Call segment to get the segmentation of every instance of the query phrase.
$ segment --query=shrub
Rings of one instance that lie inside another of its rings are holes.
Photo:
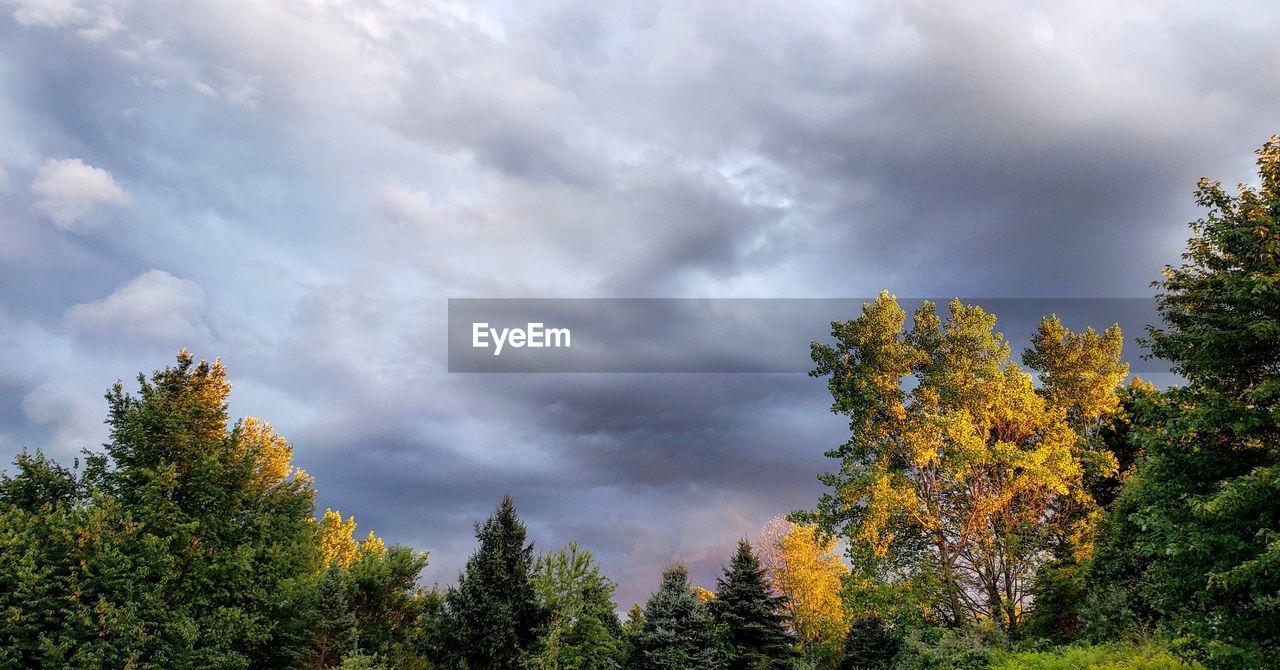
[[[1203,668],[1198,664],[1189,664],[1180,660],[1162,645],[1149,643],[1145,644],[1114,644],[1062,647],[1051,651],[1002,654],[991,666],[991,670],[1189,670]]]

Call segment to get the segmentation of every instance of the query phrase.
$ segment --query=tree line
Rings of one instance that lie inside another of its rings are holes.
[[[419,582],[428,554],[355,533],[355,520],[330,509],[316,518],[314,480],[292,464],[292,447],[263,420],[229,418],[226,370],[182,351],[174,364],[138,378],[135,392],[118,383],[107,393],[109,441],[67,467],[39,452],[22,452],[0,480],[0,668],[99,668],[822,669],[1018,668],[1023,667],[1280,668],[1280,137],[1258,150],[1259,183],[1232,191],[1202,179],[1196,200],[1208,213],[1195,223],[1181,263],[1165,267],[1156,298],[1161,320],[1144,338],[1152,355],[1168,361],[1182,382],[1163,390],[1129,375],[1119,327],[1075,332],[1050,314],[1016,361],[992,314],[956,299],[944,312],[927,302],[909,315],[887,291],[850,320],[833,322],[830,342],[811,344],[815,377],[827,380],[833,410],[849,421],[849,440],[827,452],[837,466],[819,477],[827,489],[813,508],[770,520],[754,543],[741,540],[711,590],[693,584],[682,564],[668,565],[649,600],[619,617],[614,584],[579,543],[538,554],[509,495],[475,529],[477,547],[452,585],[426,589]]]

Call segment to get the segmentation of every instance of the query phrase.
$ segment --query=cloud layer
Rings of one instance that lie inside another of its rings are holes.
[[[308,3],[192,0],[179,7],[130,0],[10,0],[0,5],[0,296],[0,457],[26,444],[65,454],[103,439],[101,393],[113,380],[162,366],[182,344],[230,365],[235,413],[263,416],[295,442],[299,464],[317,475],[322,505],[338,507],[390,539],[433,551],[427,579],[449,582],[471,548],[470,524],[511,490],[543,548],[577,537],[597,551],[628,605],[655,587],[663,563],[685,559],[705,586],[740,536],[753,537],[766,518],[813,502],[825,450],[844,439],[821,383],[798,375],[448,375],[445,364],[445,307],[449,297],[839,297],[875,294],[1017,297],[1146,297],[1162,263],[1175,262],[1195,211],[1189,194],[1197,177],[1249,180],[1252,150],[1280,128],[1280,54],[1275,3],[1080,3],[1035,7],[1013,2],[705,3],[425,3],[382,0]]]

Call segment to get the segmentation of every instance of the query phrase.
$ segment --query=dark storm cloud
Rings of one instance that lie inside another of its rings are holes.
[[[163,365],[181,343],[231,366],[234,413],[264,416],[295,443],[298,464],[317,475],[321,499],[390,539],[433,551],[427,580],[449,582],[473,546],[469,526],[511,490],[543,549],[577,537],[599,554],[626,605],[651,590],[664,563],[684,559],[707,586],[739,536],[751,536],[768,517],[813,503],[824,451],[843,440],[844,421],[828,413],[823,382],[796,375],[450,375],[445,371],[447,297],[848,297],[889,288],[899,295],[1144,297],[1161,264],[1178,259],[1196,177],[1250,178],[1249,151],[1278,129],[1276,8],[1261,1],[1226,10],[1187,3],[1080,3],[1031,9],[1015,3],[704,3],[499,6],[376,2],[334,6],[188,2],[180,10],[123,0],[100,3],[9,0],[0,19],[0,177],[0,451],[43,445],[65,457],[103,438],[101,393],[112,380]],[[31,185],[48,159],[77,159],[112,176],[129,202],[95,208],[92,229],[65,231],[43,214]],[[663,339],[686,354],[709,349],[699,334]],[[800,349],[827,329],[794,336]],[[854,317],[853,304],[827,318]]]
[[[653,568],[679,559],[696,559],[708,568],[725,559],[705,546],[709,537],[724,545],[744,536],[754,538],[764,519],[812,504],[819,490],[813,475],[827,465],[815,445],[835,446],[843,424],[840,418],[816,416],[813,408],[826,404],[824,384],[799,376],[691,377],[678,384],[663,376],[576,375],[524,377],[495,384],[476,378],[469,395],[479,398],[501,393],[520,399],[521,412],[505,419],[506,429],[489,438],[505,442],[462,448],[451,439],[466,439],[438,429],[415,440],[404,437],[422,433],[412,425],[383,426],[368,435],[357,425],[325,430],[355,440],[338,445],[320,435],[307,439],[296,455],[317,478],[322,503],[347,511],[365,510],[357,517],[369,527],[442,553],[427,578],[446,582],[471,549],[470,524],[488,514],[504,493],[512,492],[530,524],[531,536],[544,550],[577,538],[596,551],[610,575],[657,573]],[[624,583],[619,597],[624,606],[643,597],[650,584]],[[654,544],[643,557],[632,555],[641,529]],[[475,411],[491,413],[499,403],[480,401]],[[491,459],[485,451],[496,447],[506,456]],[[699,570],[698,577],[709,585],[711,571]],[[548,467],[532,469],[527,464],[544,460]],[[716,519],[713,527],[700,526],[708,519]]]

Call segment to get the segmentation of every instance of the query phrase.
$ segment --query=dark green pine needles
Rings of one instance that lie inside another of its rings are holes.
[[[547,617],[529,578],[533,564],[533,545],[526,542],[526,528],[518,519],[513,501],[509,494],[485,522],[476,526],[476,536],[481,545],[468,561],[456,587],[450,589],[446,597],[450,620],[450,640],[453,654],[470,669],[511,670],[520,667],[521,658],[537,639]]]
[[[730,670],[789,667],[788,661],[793,655],[794,641],[785,626],[784,598],[774,595],[768,583],[765,571],[747,541],[743,540],[738,543],[737,550],[723,577],[717,580],[716,599],[709,604],[713,615],[722,632],[727,665]]]

